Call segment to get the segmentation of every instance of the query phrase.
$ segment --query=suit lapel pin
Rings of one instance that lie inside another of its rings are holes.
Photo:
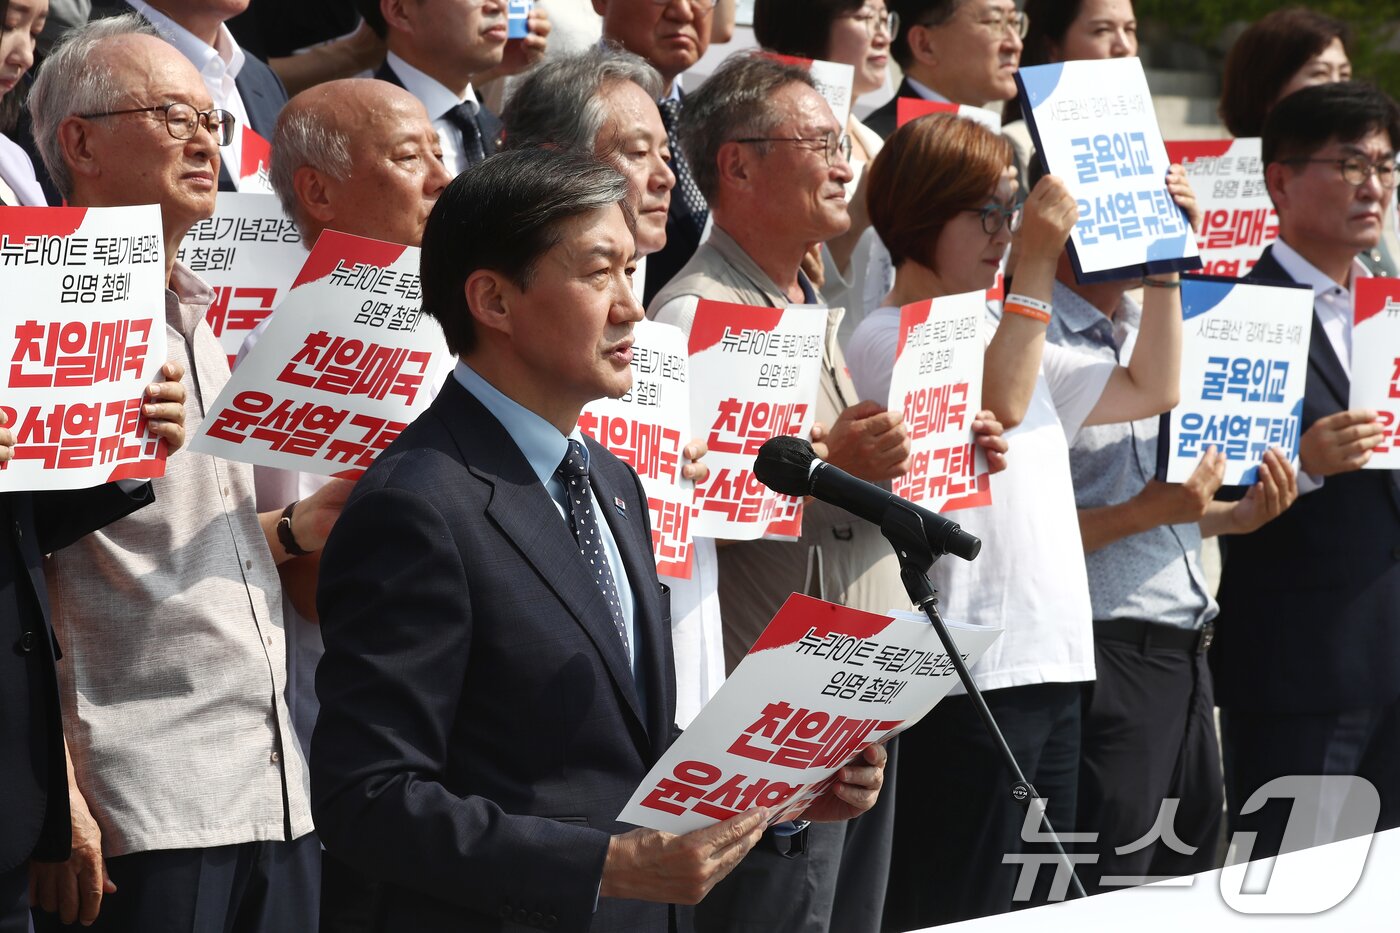
[[[620,497],[614,496],[613,500],[616,510],[624,517],[626,517],[626,502]]]

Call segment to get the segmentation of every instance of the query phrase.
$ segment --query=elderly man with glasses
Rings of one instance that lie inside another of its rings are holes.
[[[799,268],[810,246],[844,232],[849,224],[844,188],[850,177],[850,142],[805,70],[760,56],[734,56],[688,99],[679,139],[713,215],[713,231],[691,259],[649,305],[649,316],[690,330],[700,298],[760,307],[823,303],[821,295]],[[746,860],[697,907],[696,922],[701,931],[752,929],[819,933],[828,929],[877,930],[889,857],[889,831],[863,832],[864,827],[888,829],[888,811],[875,810],[852,823],[771,828]],[[734,541],[719,549],[718,588],[727,664],[732,669],[783,602],[792,592],[806,592],[872,612],[907,603],[894,554],[877,529],[835,508],[812,501],[805,512],[800,542]],[[841,315],[833,310],[828,322],[817,418],[826,426],[814,435],[821,456],[855,475],[877,483],[902,474],[908,467],[909,446],[901,414],[858,398],[835,335]]]
[[[305,765],[284,700],[286,663],[277,565],[301,550],[319,551],[348,489],[339,484],[309,497],[284,513],[255,511],[252,467],[185,451],[169,459],[165,476],[153,482],[156,503],[53,555],[47,567],[56,631],[64,652],[58,686],[71,758],[75,812],[89,810],[102,838],[96,869],[75,861],[36,881],[41,902],[47,886],[73,884],[62,872],[78,873],[84,900],[102,901],[94,930],[124,931],[237,929],[297,933],[316,929],[318,877]],[[44,162],[68,204],[81,207],[159,204],[166,260],[166,333],[172,359],[183,364],[191,434],[229,377],[225,355],[204,319],[214,292],[174,258],[188,229],[214,212],[221,147],[237,129],[233,116],[215,108],[197,70],[138,17],[130,14],[93,22],[64,38],[34,85],[30,101]],[[75,851],[92,846],[96,831],[75,825]],[[56,917],[38,913],[40,930],[57,927]]]
[[[1013,98],[1017,92],[1014,78],[1029,22],[1011,0],[890,0],[888,7],[901,24],[889,49],[905,75],[895,97],[868,117],[865,125],[886,138],[896,129],[897,101],[902,96],[979,107]]]

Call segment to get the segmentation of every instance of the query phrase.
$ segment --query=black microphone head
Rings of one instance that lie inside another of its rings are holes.
[[[764,485],[777,492],[792,496],[804,496],[809,494],[811,465],[816,458],[814,449],[808,441],[792,436],[776,436],[764,443],[760,449],[754,465],[754,474]]]

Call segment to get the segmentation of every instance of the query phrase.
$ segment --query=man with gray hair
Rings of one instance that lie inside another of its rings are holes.
[[[733,56],[688,98],[679,133],[696,182],[710,205],[714,224],[710,237],[649,306],[649,317],[690,330],[700,298],[768,308],[822,302],[821,296],[799,267],[809,247],[844,232],[849,225],[843,186],[851,179],[849,140],[805,69],[758,56]],[[745,861],[697,908],[697,927],[714,933],[740,928],[778,931],[877,930],[889,858],[893,812],[888,797],[877,809],[851,823],[771,830]],[[718,588],[727,663],[734,667],[790,593],[805,592],[859,609],[879,612],[907,603],[894,553],[877,528],[835,507],[811,501],[804,512],[801,541],[735,541],[718,549]],[[902,474],[908,466],[909,445],[900,413],[860,399],[849,378],[836,335],[841,313],[833,309],[828,321],[817,417],[823,426],[813,432],[820,457],[863,479],[879,483]]]
[[[52,556],[47,567],[56,629],[66,657],[58,681],[74,774],[74,800],[83,799],[100,829],[107,890],[94,930],[124,931],[234,929],[300,932],[316,928],[316,865],[304,761],[284,702],[285,662],[277,564],[302,551],[320,550],[349,485],[329,486],[283,513],[255,511],[251,467],[187,451],[168,461],[166,474],[153,482],[157,503]],[[160,205],[166,257],[166,332],[171,358],[185,365],[189,431],[193,432],[228,378],[227,359],[204,319],[213,290],[174,259],[186,232],[214,212],[220,153],[235,129],[232,116],[215,108],[194,66],[139,18],[130,15],[93,22],[61,41],[34,85],[30,101],[45,163],[67,201],[74,206]],[[42,930],[57,921],[42,913],[35,918]]]

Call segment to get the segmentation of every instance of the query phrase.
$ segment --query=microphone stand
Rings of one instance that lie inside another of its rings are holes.
[[[937,592],[926,575],[934,563],[943,553],[934,554],[919,514],[898,501],[891,501],[882,518],[881,531],[894,548],[900,562],[901,578],[910,599],[927,616],[986,730],[1014,781],[1010,789],[1010,798],[1025,811],[1032,803],[1041,799],[1031,783],[1026,779],[970,673],[937,608]],[[1060,839],[1051,825],[1042,802],[1040,809],[1041,822],[1062,868],[1068,872],[1069,882],[1076,896],[1083,899],[1086,895]]]

